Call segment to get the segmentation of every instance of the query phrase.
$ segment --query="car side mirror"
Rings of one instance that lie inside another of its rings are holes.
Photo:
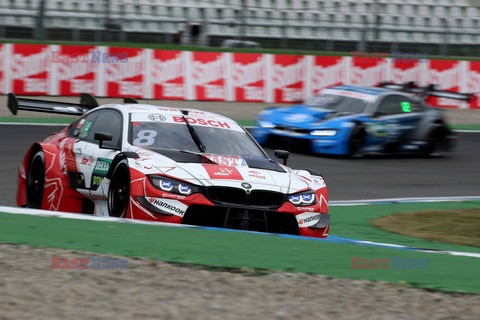
[[[94,132],[94,140],[99,141],[99,148],[104,148],[103,146],[103,142],[108,141],[112,141],[112,135],[107,133],[100,132],[96,132],[95,134]]]
[[[284,150],[275,150],[274,152],[274,156],[278,158],[283,160],[285,166],[286,164],[287,166],[287,160],[289,157],[289,152]]]

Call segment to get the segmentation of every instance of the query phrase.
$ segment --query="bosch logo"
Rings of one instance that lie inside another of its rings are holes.
[[[166,117],[162,115],[158,114],[150,114],[149,116],[148,114],[148,119],[154,121],[166,121]]]
[[[246,189],[250,189],[253,187],[248,183],[245,182],[241,184],[242,187]]]

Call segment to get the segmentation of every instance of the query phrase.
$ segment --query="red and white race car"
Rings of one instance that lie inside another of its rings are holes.
[[[109,104],[100,106],[92,96],[83,93],[79,104],[20,98],[9,94],[9,108],[15,115],[18,110],[24,110],[83,115],[59,133],[53,134],[42,142],[34,143],[27,152],[20,166],[17,205],[33,208],[164,222],[217,227],[276,233],[283,233],[326,238],[329,231],[328,199],[326,186],[322,176],[310,170],[293,170],[286,166],[288,152],[277,150],[274,156],[284,160],[283,165],[269,157],[248,132],[233,120],[217,114],[191,109],[181,109],[141,104],[130,98],[125,99],[125,104]]]

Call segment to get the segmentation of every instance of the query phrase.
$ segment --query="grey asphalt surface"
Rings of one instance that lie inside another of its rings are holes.
[[[292,153],[289,160],[288,165],[294,169],[311,168],[321,172],[326,180],[329,192],[330,200],[350,200],[407,197],[439,197],[462,196],[480,196],[480,133],[459,133],[456,149],[447,158],[429,159],[412,156],[408,157],[371,157],[363,159],[348,159],[328,158],[305,154]],[[18,167],[24,154],[33,142],[42,140],[53,132],[58,132],[62,127],[22,125],[0,125],[0,205],[15,206],[15,199]],[[267,149],[268,154],[273,155],[273,150]]]

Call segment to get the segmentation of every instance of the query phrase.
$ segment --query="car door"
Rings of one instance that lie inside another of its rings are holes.
[[[403,140],[408,139],[417,127],[421,119],[422,105],[419,101],[403,95],[395,94],[390,94],[392,95],[385,96],[379,103],[374,113],[371,129],[373,135],[378,139],[382,139],[386,142],[397,142]]]
[[[120,151],[122,144],[122,115],[119,111],[112,109],[102,109],[91,113],[78,121],[71,135],[77,138],[73,150],[77,160],[77,171],[70,173],[71,183],[80,191],[89,191],[90,196],[97,194],[106,200],[105,189],[97,190],[107,173],[114,158]],[[98,141],[94,140],[94,135],[98,132],[106,133],[112,135],[112,140],[103,142],[103,146],[101,149]]]

